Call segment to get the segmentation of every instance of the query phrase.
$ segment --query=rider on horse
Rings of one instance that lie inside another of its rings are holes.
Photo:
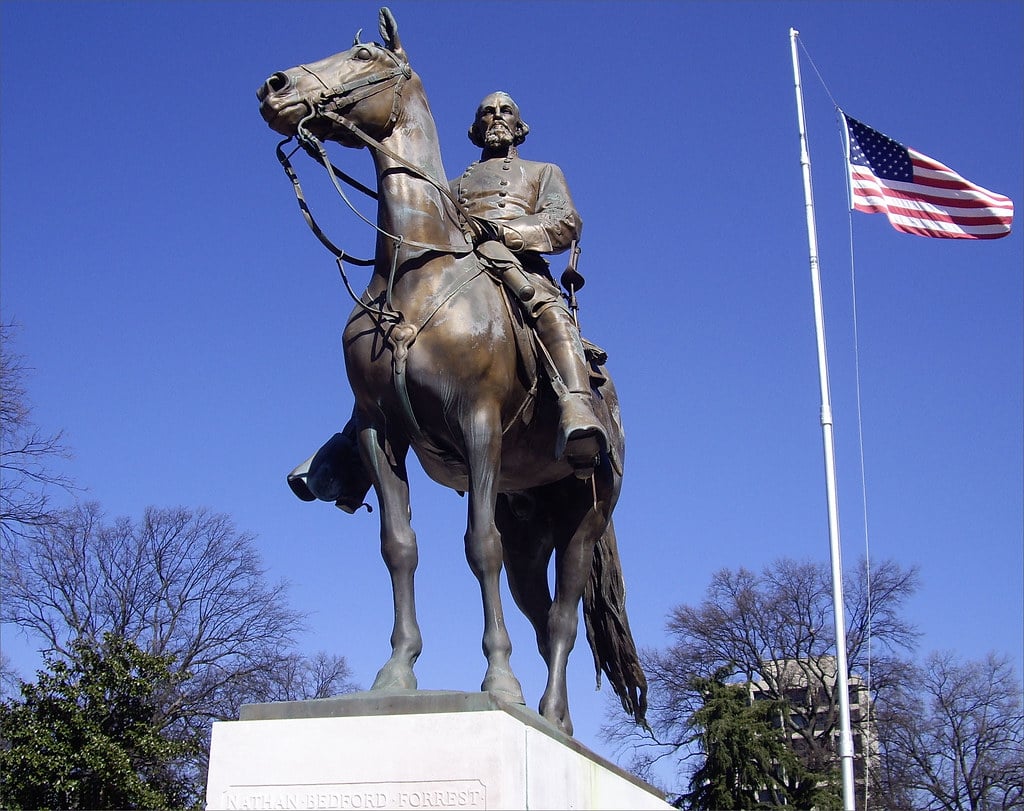
[[[481,157],[449,184],[464,213],[472,217],[478,237],[475,249],[489,271],[503,281],[520,303],[548,360],[553,387],[558,397],[560,419],[555,458],[564,458],[582,476],[591,475],[595,457],[608,447],[608,438],[593,406],[590,369],[578,329],[542,254],[564,253],[579,238],[583,223],[574,205],[563,174],[558,165],[519,159],[517,148],[530,132],[515,102],[506,92],[495,92],[482,99],[468,133],[471,142],[482,149]],[[358,419],[354,413],[343,431],[327,441],[316,454],[295,468],[287,478],[294,493],[303,500],[330,500],[347,513],[358,509],[371,484],[357,450]]]
[[[564,387],[555,385],[561,412],[560,431],[555,457],[565,456],[574,467],[588,468],[599,451],[607,448],[607,437],[593,410],[589,368],[577,328],[541,254],[563,253],[581,234],[582,220],[575,208],[562,171],[557,165],[519,159],[517,148],[530,132],[514,100],[505,92],[495,92],[482,99],[468,133],[471,142],[482,149],[481,159],[470,165],[463,174],[449,183],[463,210],[473,216],[483,235],[477,251],[504,272],[505,281],[515,275],[520,281],[509,285],[523,303],[539,339]]]

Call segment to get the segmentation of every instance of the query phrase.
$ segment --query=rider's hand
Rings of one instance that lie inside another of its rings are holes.
[[[523,238],[517,231],[510,227],[502,227],[502,232],[501,236],[504,243],[509,249],[515,253],[519,253],[525,249],[525,243]]]
[[[503,242],[503,229],[501,225],[494,221],[483,218],[474,218],[477,234],[477,243],[489,241],[494,241]]]

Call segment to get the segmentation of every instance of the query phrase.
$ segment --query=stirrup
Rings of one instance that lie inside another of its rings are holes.
[[[559,422],[559,432],[555,452],[555,459],[565,458],[576,470],[593,468],[600,453],[608,449],[608,440],[603,426],[594,411],[592,404],[592,395],[588,393],[572,392],[559,398],[560,417]]]
[[[580,479],[586,479],[591,477],[600,460],[600,443],[597,434],[589,434],[576,438],[572,438],[568,440],[564,454],[565,461],[572,467],[575,476]]]

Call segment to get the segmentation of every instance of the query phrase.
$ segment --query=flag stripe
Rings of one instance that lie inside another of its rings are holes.
[[[998,238],[1009,234],[1012,223],[1013,203],[1009,198],[971,183],[947,166],[897,142],[844,114],[847,131],[847,154],[852,208],[867,213],[885,213],[895,230],[930,237],[978,239]]]
[[[906,218],[924,218],[937,223],[947,223],[959,226],[966,230],[984,230],[984,226],[995,226],[1000,229],[1005,228],[1005,224],[1000,219],[991,217],[981,217],[970,220],[959,219],[955,220],[940,212],[929,211],[911,208],[904,208],[885,203],[877,198],[866,198],[855,205],[855,209],[872,213],[885,213]]]
[[[949,218],[942,219],[933,212],[926,212],[902,209],[886,204],[884,200],[878,201],[876,197],[863,202],[855,203],[854,208],[865,213],[885,213],[893,227],[901,231],[907,231],[909,226],[913,225],[918,229],[912,233],[922,233],[930,230],[934,232],[934,236],[960,238],[1006,236],[1007,227],[1004,221],[977,223],[966,222],[962,220],[956,221]]]
[[[1005,230],[1005,223],[1001,218],[993,217],[980,217],[968,219],[960,218],[955,219],[940,211],[929,210],[925,208],[903,207],[888,202],[883,198],[871,196],[859,199],[855,204],[855,209],[869,213],[886,213],[890,215],[905,218],[925,219],[935,223],[940,227],[944,223],[959,226],[963,229],[969,231],[976,230],[980,232],[986,230],[984,226],[996,226],[997,230]]]
[[[950,224],[941,225],[935,222],[904,218],[887,212],[889,221],[895,230],[906,233],[929,237],[972,239],[994,239],[1006,236],[1005,226],[990,226],[985,228],[971,229],[959,229]],[[875,213],[874,211],[857,208],[868,213]]]
[[[894,203],[884,196],[862,195],[855,200],[854,209],[869,213],[885,213],[895,227],[897,223],[905,225],[911,222],[917,223],[921,228],[934,227],[938,235],[955,234],[971,235],[975,234],[994,233],[1005,234],[1007,226],[1002,218],[985,217],[972,219],[951,217],[944,212],[931,210],[925,207],[908,207]]]
[[[911,203],[918,202],[931,205],[946,210],[948,214],[963,218],[971,218],[983,216],[990,216],[1004,221],[1007,214],[1012,214],[1012,205],[992,206],[983,200],[962,198],[951,198],[939,195],[924,194],[916,191],[907,184],[892,182],[882,185],[873,178],[855,170],[851,175],[855,198],[861,195],[873,193],[884,196],[897,202],[901,200]]]
[[[956,190],[962,193],[969,190],[973,197],[985,200],[994,205],[1009,205],[1012,209],[1012,203],[1007,197],[990,191],[967,181],[954,171],[944,167],[940,170],[930,169],[931,164],[918,161],[915,156],[913,162],[915,183],[922,185],[942,189]],[[916,155],[913,150],[908,150],[912,156]]]
[[[974,209],[951,209],[947,206],[936,206],[913,195],[904,195],[874,184],[854,186],[854,209],[871,213],[884,213],[891,217],[914,217],[920,220],[923,225],[930,221],[936,223],[938,230],[944,233],[950,230],[939,224],[948,223],[960,226],[964,233],[970,234],[985,226],[995,226],[996,230],[1007,233],[1009,225],[1008,217],[994,212],[990,208]]]

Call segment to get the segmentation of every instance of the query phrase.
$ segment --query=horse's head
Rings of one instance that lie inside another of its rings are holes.
[[[399,112],[402,86],[413,75],[398,35],[397,24],[389,9],[381,8],[379,18],[379,29],[385,45],[360,42],[358,32],[350,49],[310,64],[305,64],[272,74],[257,91],[261,115],[272,129],[284,135],[296,135],[301,126],[322,140],[335,140],[349,146],[363,146],[345,123],[353,124],[375,138],[384,137],[395,123]]]

